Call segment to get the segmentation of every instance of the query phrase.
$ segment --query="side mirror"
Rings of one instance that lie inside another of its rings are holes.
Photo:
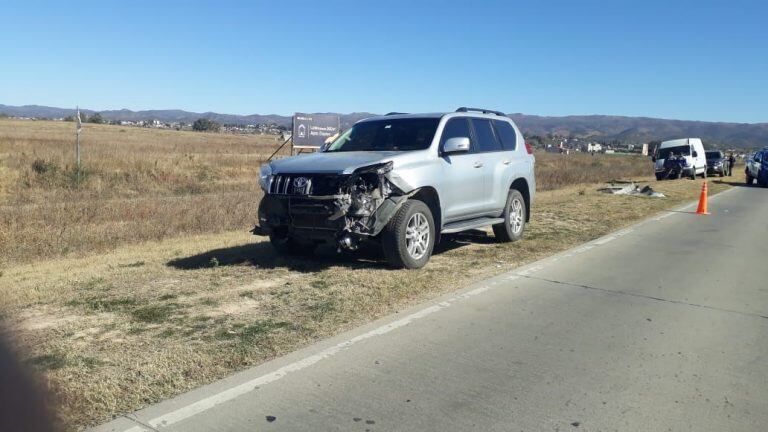
[[[470,148],[470,141],[468,137],[454,137],[448,139],[445,143],[443,147],[443,153],[447,154],[468,152]]]

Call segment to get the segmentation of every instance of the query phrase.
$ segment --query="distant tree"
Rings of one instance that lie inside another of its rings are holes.
[[[75,121],[74,116],[70,116],[72,115],[64,117],[63,121],[68,122],[73,122]]]
[[[86,113],[82,112],[80,112],[80,119],[82,123],[86,123],[88,121],[88,117]]]
[[[220,124],[212,120],[205,118],[200,118],[194,122],[192,126],[193,130],[198,131],[218,132],[220,129]]]
[[[8,114],[4,113],[0,113],[0,118],[7,118],[9,117]]]
[[[89,118],[88,122],[97,124],[101,124],[104,123],[104,120],[100,113],[95,113]]]

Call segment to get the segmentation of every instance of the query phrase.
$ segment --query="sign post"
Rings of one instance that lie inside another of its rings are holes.
[[[82,123],[80,114],[79,107],[77,107],[76,120],[76,159],[77,181],[79,184],[80,178],[81,169],[80,146],[80,135],[82,128]]]

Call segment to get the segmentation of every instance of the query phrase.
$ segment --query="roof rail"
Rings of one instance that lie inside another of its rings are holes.
[[[409,113],[395,112],[390,112],[384,115],[387,115],[385,116],[396,115],[402,115],[407,114]]]
[[[455,112],[470,112],[468,111],[476,112],[480,112],[484,114],[494,114],[500,116],[506,117],[505,113],[499,111],[480,108],[463,107],[459,107]]]

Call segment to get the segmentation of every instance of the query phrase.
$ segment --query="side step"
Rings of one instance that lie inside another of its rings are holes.
[[[454,233],[488,226],[504,222],[504,218],[481,217],[479,218],[463,221],[446,224],[440,233],[447,234]]]

